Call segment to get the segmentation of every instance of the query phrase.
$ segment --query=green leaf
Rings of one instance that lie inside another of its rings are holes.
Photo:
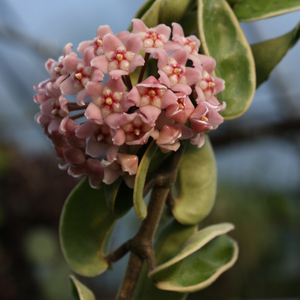
[[[226,223],[210,226],[200,231],[192,236],[187,240],[180,253],[167,262],[157,267],[147,275],[153,280],[159,289],[181,292],[194,292],[202,289],[208,286],[216,280],[220,275],[234,264],[238,255],[238,248],[236,242],[224,234],[234,228],[232,224]]]
[[[158,149],[155,153],[151,161],[151,163],[149,166],[148,173],[147,171],[147,176],[152,175],[163,163],[172,153],[172,151],[171,151],[167,153],[162,153],[160,149]]]
[[[265,41],[251,46],[256,65],[257,87],[266,80],[268,79],[272,71],[275,67],[281,60],[285,56],[289,49],[293,47],[296,44],[300,37],[300,22],[293,30],[286,34],[277,38]]]
[[[169,26],[174,22],[178,22],[184,14],[191,6],[195,4],[195,0],[163,0],[161,4],[159,17],[160,23],[163,23]]]
[[[139,18],[138,19],[142,18],[143,15],[149,10],[152,5],[156,0],[149,0],[145,2],[140,8],[137,12],[135,16],[135,18]]]
[[[106,202],[111,214],[112,214],[114,218],[120,218],[126,214],[129,211],[133,204],[132,197],[133,199],[133,189],[130,189],[126,184],[122,178],[121,177],[113,183],[109,185],[102,184],[104,185],[105,195]]]
[[[250,47],[245,37],[237,19],[229,5],[225,0],[198,0],[198,22],[200,38],[203,50],[207,56],[211,56],[216,59],[217,65],[215,70],[216,76],[225,80],[226,89],[218,95],[218,100],[227,102],[227,108],[222,114],[225,118],[230,119],[236,118],[242,115],[250,107],[255,90],[255,68],[254,61]]]
[[[74,297],[77,300],[95,300],[95,297],[91,291],[83,284],[77,279],[73,276],[71,274],[69,278],[70,280],[71,286]]]
[[[227,0],[227,2],[228,2],[230,6],[232,6],[240,0]]]
[[[146,218],[147,214],[147,207],[143,198],[143,193],[145,181],[147,174],[148,169],[152,158],[156,151],[158,147],[155,141],[153,140],[148,147],[139,165],[135,180],[133,196],[133,203],[135,211],[138,217],[142,220]]]
[[[186,240],[191,236],[197,231],[197,225],[190,226],[186,226],[179,223],[173,219],[166,224],[165,224],[159,233],[156,239],[155,248],[157,263],[161,264],[167,261],[179,253]],[[147,265],[148,264],[144,263],[142,273],[138,283],[137,289],[133,300],[150,300],[154,299],[159,300],[184,300],[186,297],[186,295],[178,292],[166,291],[158,289],[148,277],[147,274]]]
[[[255,0],[237,0],[233,7],[233,10],[239,20],[244,22],[249,21],[253,21],[268,18],[287,13],[300,9],[300,0],[259,0],[261,1]]]
[[[193,11],[187,11],[184,15],[180,20],[179,22],[181,25],[186,36],[191,35],[198,35],[198,14],[196,10],[191,10]]]
[[[173,215],[180,223],[189,225],[197,223],[206,217],[210,212],[214,204],[216,193],[217,176],[215,159],[211,145],[207,136],[203,147],[199,149],[188,142],[179,166],[178,175],[176,184],[178,188],[179,195],[172,208]]]
[[[161,5],[164,0],[156,0],[151,6],[145,13],[141,18],[141,19],[145,24],[146,26],[150,28],[154,27],[160,23],[159,20],[160,9]]]
[[[108,264],[104,258],[108,245],[108,240],[116,220],[111,215],[106,204],[104,192],[104,188],[101,186],[100,190],[95,190],[90,187],[87,179],[84,179],[78,184],[68,197],[63,209],[60,222],[60,237],[62,249],[65,257],[71,269],[78,274],[85,276],[95,276],[101,274],[108,268]]]

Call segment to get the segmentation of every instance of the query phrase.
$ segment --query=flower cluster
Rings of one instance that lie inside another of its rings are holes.
[[[195,36],[185,37],[181,25],[172,23],[172,39],[170,39],[171,28],[162,24],[149,29],[141,20],[133,19],[133,32],[124,31],[114,35],[109,26],[99,26],[94,40],[81,42],[76,50],[83,55],[81,59],[72,49],[72,44],[67,44],[63,50],[63,55],[56,61],[50,58],[45,65],[51,78],[33,87],[38,93],[33,100],[40,105],[40,111],[35,117],[38,124],[44,127],[45,133],[52,141],[57,153],[60,167],[68,170],[71,176],[88,176],[92,187],[97,187],[102,183],[111,184],[121,175],[129,187],[133,187],[134,179],[138,165],[138,158],[135,151],[137,147],[129,146],[146,144],[150,138],[154,139],[162,152],[175,151],[180,147],[180,140],[190,139],[191,143],[199,147],[203,145],[205,132],[215,129],[224,121],[220,113],[227,106],[218,102],[215,95],[224,89],[224,80],[211,76],[216,64],[214,59],[198,53],[200,42]],[[152,74],[147,74],[146,66],[151,64]],[[76,95],[73,101],[69,95]]]

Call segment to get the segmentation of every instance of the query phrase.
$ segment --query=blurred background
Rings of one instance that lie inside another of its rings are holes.
[[[43,129],[36,125],[33,119],[39,108],[32,100],[34,93],[32,86],[48,78],[44,65],[48,57],[56,59],[61,55],[63,46],[70,41],[76,49],[80,41],[93,39],[99,25],[109,24],[115,33],[127,29],[133,16],[145,0],[84,1],[59,0],[46,1],[0,0],[0,211],[0,299],[5,300],[28,299],[33,300],[72,299],[68,287],[68,276],[71,272],[62,257],[58,236],[59,217],[65,199],[77,181],[58,169],[55,154],[50,142],[43,134]],[[211,137],[217,160],[219,176],[218,196],[213,211],[201,226],[226,221],[234,223],[236,228],[231,234],[240,244],[240,256],[235,266],[224,274],[210,287],[200,292],[188,296],[188,300],[225,299],[231,300],[244,299],[254,300],[271,299],[300,299],[300,150],[300,42],[287,55],[273,72],[269,81],[260,86],[249,110],[239,119],[225,122]],[[300,20],[300,11],[282,16],[255,22],[241,24],[251,44],[277,37],[293,29]],[[113,300],[122,277],[126,258],[114,265],[114,272],[109,271],[91,280],[79,278],[95,292],[97,299]],[[117,226],[112,242],[113,249],[134,234],[138,221],[131,211]]]

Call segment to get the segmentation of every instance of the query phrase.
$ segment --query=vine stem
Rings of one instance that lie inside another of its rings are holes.
[[[148,62],[148,61],[150,57],[150,53],[146,53],[145,56],[144,61],[145,59],[145,62],[143,66],[139,75],[138,82],[138,83],[142,82],[143,78]]]
[[[184,146],[181,146],[178,151],[169,157],[162,165],[156,179],[152,192],[148,207],[147,217],[143,221],[137,233],[133,238],[119,248],[113,253],[124,255],[127,248],[131,253],[123,281],[120,289],[116,298],[116,300],[132,300],[134,296],[135,291],[140,275],[144,259],[147,261],[148,273],[156,267],[156,262],[153,244],[153,240],[168,196],[175,181],[181,157],[184,150]],[[112,254],[107,256],[117,258]]]
[[[152,270],[156,265],[153,246],[153,240],[165,203],[167,196],[169,192],[169,188],[163,187],[155,186],[152,192],[148,208],[148,213],[146,218],[142,223],[137,235],[130,241],[128,246],[131,251],[131,253],[122,286],[116,299],[119,300],[132,300],[142,267],[143,260],[147,259],[148,269]]]

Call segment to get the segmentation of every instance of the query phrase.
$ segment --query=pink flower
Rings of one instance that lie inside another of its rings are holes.
[[[88,121],[80,126],[76,130],[76,135],[78,138],[82,138],[86,139],[89,138],[86,149],[86,153],[92,157],[97,157],[102,155],[107,152],[107,156],[112,160],[115,158],[119,148],[125,141],[124,137],[119,138],[119,133],[117,133],[112,129],[106,125],[103,126],[94,124],[94,123]]]
[[[151,124],[155,124],[155,122],[161,112],[161,109],[164,109],[170,105],[176,103],[177,98],[175,94],[165,86],[159,83],[159,81],[155,77],[151,76],[135,86],[131,90],[128,95],[128,100],[135,104],[136,106],[140,108],[139,111],[148,119]]]
[[[196,59],[198,59],[198,53],[200,45],[200,41],[197,37],[193,35],[186,37],[185,36],[182,27],[177,23],[172,23],[172,27],[173,31],[172,33],[173,37],[172,40],[177,43],[185,49],[186,49],[189,54],[190,54],[189,58],[194,61]]]
[[[134,182],[134,175],[136,174],[138,166],[138,157],[135,155],[124,154],[118,153],[117,155],[117,159],[113,161],[110,161],[104,158],[101,162],[102,167],[103,165],[104,171],[104,177],[103,182],[107,184],[111,184],[121,176],[122,176],[124,180],[129,187],[133,188]]]
[[[163,153],[166,153],[170,151],[177,151],[180,146],[180,144],[179,140],[182,139],[188,139],[192,137],[193,135],[192,130],[183,125],[176,124],[172,125],[164,125],[161,130],[158,138],[156,141],[157,144],[160,148]]]
[[[124,124],[120,127],[124,130],[125,136],[125,143],[128,145],[142,145],[146,143],[151,135],[152,131],[153,133],[154,128],[146,118],[142,115],[136,112],[134,114],[123,116],[127,118],[126,119],[124,117]],[[125,120],[127,119],[127,123]]]
[[[130,35],[123,45],[122,41],[115,36],[111,34],[106,34],[103,39],[103,45],[104,55],[95,57],[92,61],[91,65],[97,68],[104,73],[110,75],[113,79],[117,79],[122,76],[130,73],[134,71],[136,67],[144,65],[144,60],[141,55],[139,55],[142,45],[142,43],[139,37],[135,35]]]
[[[166,117],[172,119],[181,124],[185,124],[189,117],[195,109],[189,97],[183,93],[176,93],[177,99],[176,103],[173,104],[167,107],[166,112]]]
[[[110,26],[106,25],[102,26],[99,26],[97,32],[96,37],[92,40],[88,41],[84,41],[80,43],[77,49],[78,52],[83,54],[86,49],[86,48],[91,47],[93,50],[95,56],[102,55],[103,55],[103,37],[107,34],[113,34],[112,30],[111,30]]]
[[[167,52],[172,51],[179,48],[175,44],[170,41],[169,40],[171,29],[167,26],[163,24],[158,25],[153,28],[148,28],[144,23],[144,22],[139,19],[132,19],[133,29],[133,33],[139,35],[143,43],[143,47],[142,49],[146,52],[150,53],[154,53],[157,48],[164,48]]]
[[[224,80],[221,79],[216,77],[211,76],[208,72],[204,70],[202,79],[196,84],[196,91],[198,95],[197,103],[199,103],[199,101],[203,101],[204,99],[207,101],[213,96],[225,89],[225,84]]]
[[[163,50],[157,52],[155,56],[159,57],[158,58],[158,65],[160,77],[159,82],[165,85],[169,88],[176,91],[181,91],[187,94],[191,94],[191,90],[190,86],[196,82],[201,79],[201,73],[198,69],[185,66],[188,58],[188,52],[184,49],[178,49],[169,55]]]
[[[83,106],[87,97],[88,97],[85,87],[89,81],[96,82],[104,79],[104,75],[101,71],[91,67],[90,63],[93,56],[92,49],[88,49],[84,52],[83,59],[78,58],[73,55],[67,55],[64,60],[64,65],[70,76],[66,79],[60,84],[60,88],[62,92],[62,94],[67,95],[76,95],[76,100],[77,104]]]
[[[69,43],[65,45],[63,49],[63,55],[59,57],[58,61],[56,61],[52,59],[48,59],[48,60],[45,65],[46,69],[51,76],[51,78],[55,78],[56,79],[60,78],[60,81],[64,80],[69,74],[68,73],[63,64],[64,58],[68,55],[74,56],[77,57],[76,52],[75,54],[72,50],[72,46],[73,47],[71,43]]]
[[[191,127],[194,133],[202,133],[207,131],[210,130],[216,129],[224,120],[224,119],[218,112],[218,110],[209,105],[204,102],[200,102],[193,113],[192,113],[190,117],[190,121]]]
[[[106,84],[99,82],[89,82],[86,87],[87,92],[93,101],[94,102],[90,103],[85,113],[85,116],[97,124],[108,124],[115,128],[119,126],[120,113],[129,108],[126,101],[127,97],[127,93],[124,84],[120,78],[115,80],[109,77]]]
[[[80,43],[77,49],[78,52],[83,54],[85,50],[89,47],[92,48],[95,56],[103,55],[104,54],[103,45],[103,37],[107,34],[113,34],[112,30],[111,30],[110,26],[106,25],[102,26],[99,26],[97,32],[96,37],[92,40],[88,41],[84,41]],[[116,35],[121,41],[125,41],[128,37],[130,33],[127,31],[122,31]]]

